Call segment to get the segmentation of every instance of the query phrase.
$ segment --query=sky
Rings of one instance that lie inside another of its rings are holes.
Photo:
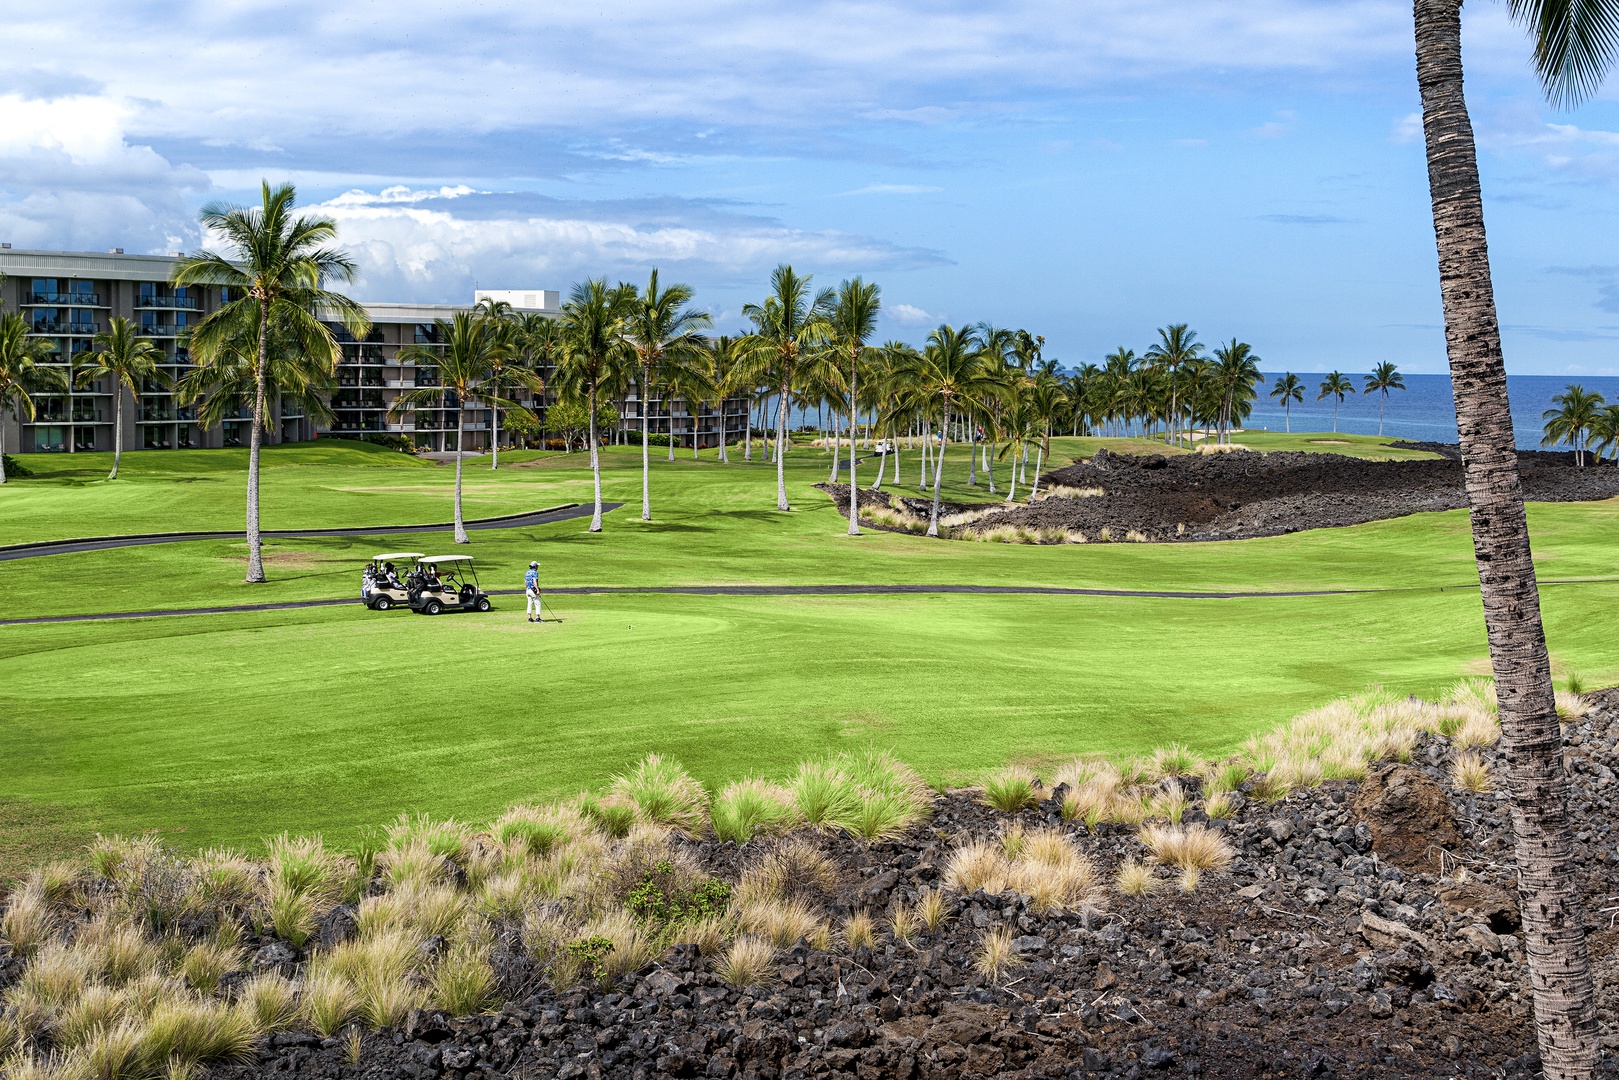
[[[1250,341],[1267,370],[1362,371],[1386,359],[1413,373],[1445,370],[1438,288],[1414,70],[1410,4],[1401,0],[950,0],[907,4],[881,0],[639,0],[599,5],[503,0],[449,4],[419,0],[83,0],[71,5],[12,5],[5,14],[8,62],[0,73],[0,238],[16,247],[163,253],[204,247],[196,212],[209,201],[253,202],[261,180],[295,182],[301,207],[334,218],[361,272],[350,291],[360,299],[468,303],[474,287],[567,289],[582,278],[685,280],[724,332],[741,328],[741,305],[764,297],[771,268],[786,261],[827,287],[858,274],[883,286],[883,335],[918,342],[940,321],[1020,327],[1046,338],[1046,355],[1073,366],[1123,345],[1143,352],[1163,324],[1187,321],[1205,342]],[[1546,375],[1619,374],[1619,254],[1613,247],[1619,169],[1619,82],[1573,112],[1549,108],[1529,67],[1529,43],[1499,1],[1467,4],[1463,47],[1509,372]]]

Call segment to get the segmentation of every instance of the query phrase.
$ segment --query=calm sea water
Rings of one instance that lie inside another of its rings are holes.
[[[1390,391],[1386,405],[1383,434],[1416,440],[1454,442],[1458,439],[1451,385],[1449,375],[1406,374],[1406,391]],[[1551,398],[1572,383],[1581,384],[1587,392],[1600,392],[1607,403],[1619,402],[1619,377],[1508,376],[1508,389],[1518,449],[1539,449],[1543,425],[1542,412],[1553,407]],[[1305,385],[1305,402],[1292,406],[1293,431],[1332,431],[1333,399],[1315,400],[1323,374],[1296,373]],[[1346,397],[1339,412],[1338,431],[1360,434],[1377,434],[1379,395]],[[1285,427],[1283,410],[1268,395],[1278,373],[1267,373],[1260,397],[1245,427],[1281,431]],[[1352,376],[1358,390],[1362,375]]]

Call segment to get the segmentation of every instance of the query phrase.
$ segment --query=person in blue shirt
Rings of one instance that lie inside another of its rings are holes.
[[[525,576],[525,592],[527,600],[527,617],[529,622],[543,621],[539,586],[538,561],[531,561],[529,568]]]

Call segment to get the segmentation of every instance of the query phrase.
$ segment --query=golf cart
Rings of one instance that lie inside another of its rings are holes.
[[[387,568],[396,562],[407,565],[422,557],[421,553],[400,552],[376,554],[362,572],[361,595],[362,601],[373,610],[386,611],[393,607],[406,605],[409,600],[409,573],[401,574],[396,570],[391,574]]]
[[[424,556],[417,559],[418,574],[413,575],[408,600],[410,608],[418,614],[436,615],[444,611],[465,610],[489,611],[491,607],[489,596],[480,587],[471,555]]]

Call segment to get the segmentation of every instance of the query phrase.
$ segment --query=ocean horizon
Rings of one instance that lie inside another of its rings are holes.
[[[1383,428],[1384,435],[1420,441],[1455,443],[1458,438],[1451,381],[1448,374],[1405,374],[1406,390],[1389,392]],[[1619,376],[1577,377],[1526,375],[1508,375],[1508,389],[1516,446],[1522,450],[1542,449],[1543,411],[1553,408],[1551,398],[1575,383],[1587,391],[1600,393],[1607,403],[1619,402]],[[1333,399],[1315,400],[1325,373],[1293,372],[1305,383],[1305,401],[1292,406],[1291,421],[1293,431],[1331,431],[1333,427]],[[1338,431],[1372,436],[1378,433],[1379,395],[1364,396],[1359,393],[1343,401],[1338,417]],[[1266,372],[1253,413],[1243,426],[1247,429],[1279,431],[1286,429],[1284,410],[1268,395],[1280,372]],[[1365,376],[1358,373],[1350,376],[1358,391]],[[1570,449],[1565,443],[1543,449]]]

